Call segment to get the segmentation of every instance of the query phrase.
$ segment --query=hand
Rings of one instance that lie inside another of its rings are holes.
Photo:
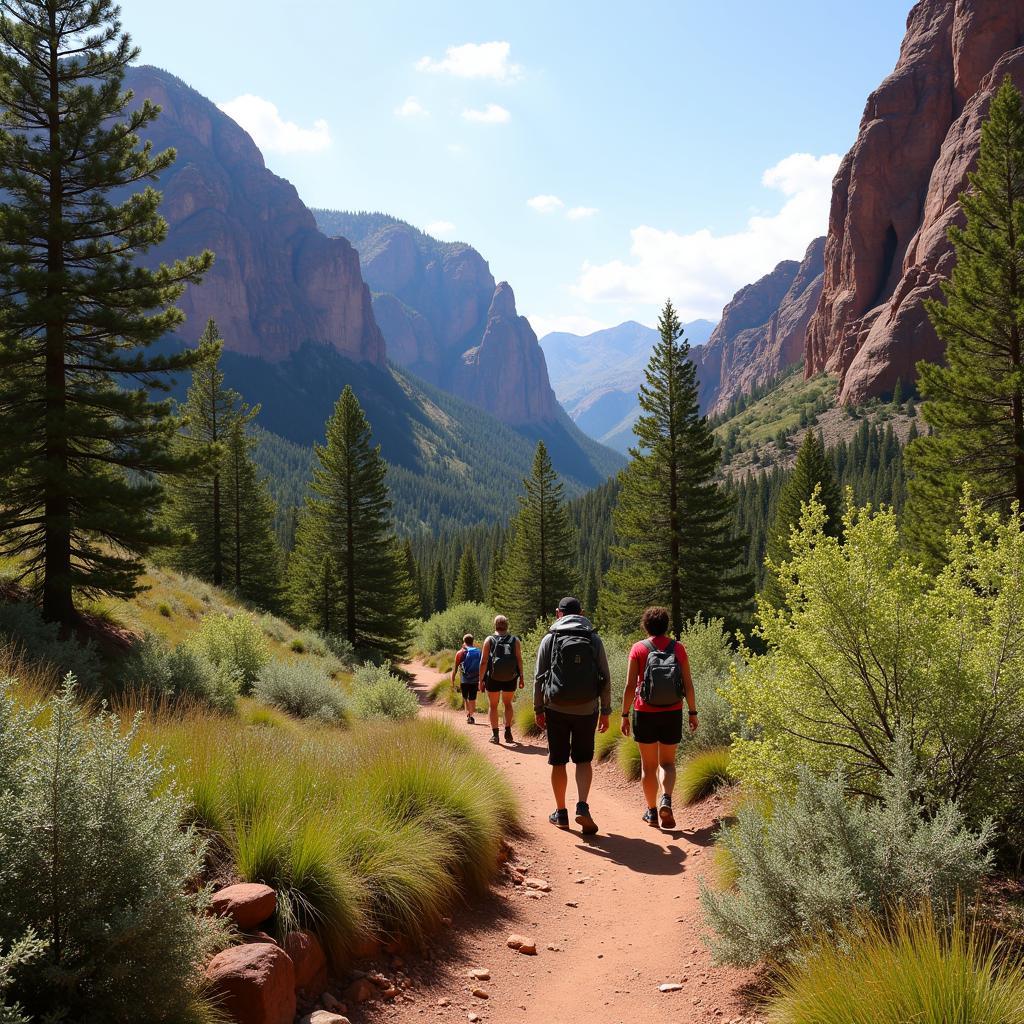
[[[609,725],[609,715],[600,715],[597,727],[597,733],[604,733],[608,731]]]
[[[632,727],[631,720],[627,715],[621,719],[621,735],[627,738],[631,737]]]
[[[525,685],[525,680],[521,677],[520,676],[519,685],[519,689],[524,689]]]
[[[697,716],[693,715],[689,715],[689,732],[694,733],[697,731],[699,723]]]
[[[535,721],[538,728],[542,731],[546,731],[546,717],[545,713],[541,712],[535,714]]]

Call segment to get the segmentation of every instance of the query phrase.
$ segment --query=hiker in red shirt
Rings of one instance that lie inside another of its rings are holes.
[[[630,653],[622,710],[622,735],[635,737],[641,756],[641,781],[647,807],[642,820],[654,827],[675,828],[675,821],[672,809],[672,796],[676,775],[676,748],[682,738],[684,698],[688,713],[689,732],[697,731],[698,723],[693,684],[686,651],[682,644],[668,636],[669,612],[663,607],[650,607],[643,612],[641,623],[649,639],[635,643]],[[662,795],[658,803],[659,769]]]

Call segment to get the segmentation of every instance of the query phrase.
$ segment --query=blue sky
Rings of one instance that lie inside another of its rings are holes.
[[[229,111],[260,143],[270,168],[292,181],[309,206],[385,210],[444,237],[471,242],[488,259],[494,276],[512,282],[519,308],[539,329],[593,329],[631,319],[653,324],[660,301],[671,295],[687,318],[716,317],[733,291],[786,258],[800,258],[807,243],[827,227],[829,183],[839,157],[853,143],[865,99],[895,64],[911,0],[674,0],[473,3],[442,0],[317,0],[288,4],[256,0],[175,0],[173,7],[147,0],[121,0],[124,25],[142,49],[142,60],[169,69]]]

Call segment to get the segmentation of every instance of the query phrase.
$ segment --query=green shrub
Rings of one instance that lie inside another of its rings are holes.
[[[708,797],[720,787],[733,784],[735,779],[729,770],[730,754],[728,747],[697,752],[682,764],[678,774],[678,791],[683,803],[688,805],[696,803]]]
[[[243,693],[250,692],[262,669],[271,660],[262,630],[251,617],[243,613],[232,616],[217,614],[206,617],[200,628],[189,641],[193,648],[214,665],[226,667],[237,675]]]
[[[58,625],[45,622],[39,610],[29,603],[0,604],[0,647],[7,643],[12,644],[17,655],[33,665],[43,666],[51,672],[54,684],[70,673],[76,678],[83,689],[94,691],[101,685],[101,662],[95,647],[90,644],[83,645],[73,638],[61,639]]]
[[[745,668],[742,656],[733,649],[722,619],[704,620],[698,618],[687,623],[680,639],[686,648],[694,684],[696,705],[699,712],[699,729],[692,734],[685,729],[680,751],[710,750],[728,746],[737,734],[742,732],[739,721],[722,692],[733,671],[743,672]]]
[[[356,662],[356,656],[353,646],[346,638],[337,634],[315,635],[324,643],[329,653],[346,668],[352,668]]]
[[[182,643],[171,649],[156,635],[147,632],[122,665],[119,674],[123,687],[135,692],[148,694],[173,702],[183,699],[199,701],[225,713],[234,709],[240,682],[228,664],[215,665],[206,659],[193,648]]]
[[[46,956],[17,969],[8,996],[21,1003],[32,1020],[64,1019],[102,1024],[132,1020],[173,1021],[184,1020],[198,999],[197,983],[220,928],[202,913],[209,893],[195,884],[203,868],[203,845],[194,830],[180,828],[185,802],[167,772],[146,748],[132,753],[136,727],[125,732],[117,718],[105,713],[90,717],[77,706],[71,684],[40,708],[19,709],[7,695],[0,694],[0,802],[0,948],[9,948],[31,930],[48,944]]]
[[[541,736],[541,731],[537,725],[532,696],[528,698],[520,698],[514,706],[514,717],[517,734],[524,737],[537,737]]]
[[[615,748],[616,761],[624,776],[629,780],[634,781],[641,778],[641,757],[639,747],[633,738],[622,738]]]
[[[597,733],[595,737],[595,761],[604,761],[610,758],[615,753],[619,743],[623,741],[621,730],[621,716],[613,711],[609,723],[609,729],[603,733]]]
[[[352,705],[356,715],[362,719],[388,718],[396,721],[414,717],[418,711],[418,703],[414,694],[404,682],[385,668],[364,662],[355,672],[351,688]]]
[[[928,905],[916,913],[902,910],[890,925],[868,919],[841,933],[835,943],[827,943],[781,973],[780,992],[770,1003],[769,1018],[772,1024],[1004,1024],[1024,1023],[1024,967],[981,933],[976,925],[957,912],[951,925],[938,921]]]
[[[272,661],[262,668],[253,690],[253,695],[263,702],[299,718],[313,719],[332,725],[346,724],[349,716],[347,700],[339,688],[319,666],[308,661],[296,662]]]
[[[22,971],[45,954],[47,947],[46,943],[29,930],[24,937],[11,943],[6,953],[0,946],[0,1024],[32,1024],[31,1020],[24,1014],[24,1009],[17,1002],[8,1003],[6,994],[13,984],[17,972]]]
[[[496,612],[485,604],[469,603],[455,604],[443,612],[435,613],[419,627],[415,644],[417,649],[432,654],[448,649],[458,649],[462,644],[463,634],[472,633],[480,642],[493,631],[493,622]]]
[[[737,875],[736,891],[721,894],[702,886],[701,902],[705,919],[716,935],[709,944],[718,960],[743,965],[791,958],[809,934],[835,934],[856,909],[878,914],[901,902],[916,903],[927,898],[938,907],[951,905],[959,892],[972,892],[990,866],[991,855],[985,852],[994,832],[988,823],[977,833],[969,831],[956,804],[944,803],[928,819],[912,796],[916,782],[906,749],[892,758],[896,774],[884,783],[883,800],[847,799],[843,769],[821,778],[803,768],[795,796],[778,798],[767,818],[751,804],[739,808],[736,824],[725,828],[719,841],[735,860]]]

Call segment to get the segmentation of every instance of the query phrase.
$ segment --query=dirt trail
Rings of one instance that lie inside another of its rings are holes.
[[[467,726],[462,713],[427,705],[423,713],[448,719],[454,728],[469,733],[476,745],[507,774],[520,798],[526,835],[515,841],[514,865],[528,877],[550,882],[551,892],[539,894],[503,878],[491,900],[458,913],[449,934],[439,937],[428,978],[419,978],[414,1001],[374,1009],[374,1019],[393,1021],[464,1021],[472,1015],[492,1024],[551,1024],[683,1021],[692,1024],[753,1020],[742,990],[747,974],[713,966],[700,938],[698,879],[709,864],[708,854],[721,804],[714,799],[694,810],[679,808],[677,830],[667,834],[640,821],[643,807],[638,784],[626,787],[612,769],[597,772],[590,803],[601,834],[592,838],[554,829],[546,820],[552,806],[545,746],[530,739],[512,746],[490,744],[486,716],[478,716],[476,727]],[[536,941],[538,956],[524,956],[507,948],[505,939],[515,931]],[[421,695],[440,673],[419,663],[407,666]],[[492,976],[486,983],[469,980],[470,969],[487,968]],[[661,983],[682,983],[680,991],[660,993]],[[474,987],[488,992],[486,1000],[471,994]],[[570,782],[570,812],[576,793]]]

